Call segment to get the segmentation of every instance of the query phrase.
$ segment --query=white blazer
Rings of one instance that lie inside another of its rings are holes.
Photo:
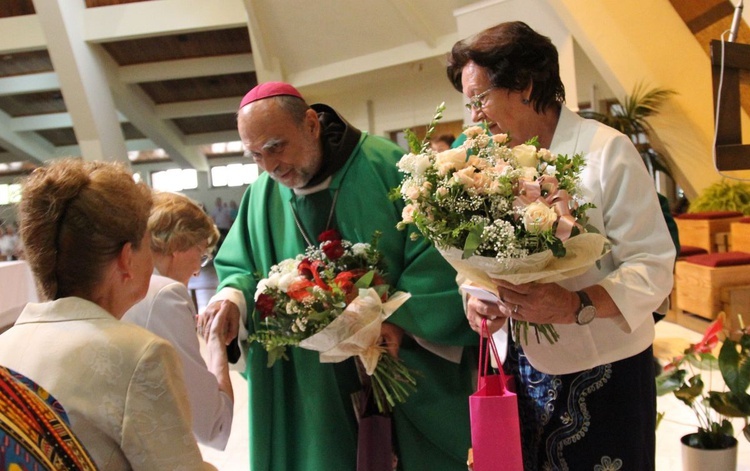
[[[225,449],[231,430],[233,415],[233,403],[229,396],[220,391],[215,376],[208,371],[206,364],[201,355],[199,342],[196,332],[195,307],[185,285],[170,278],[154,274],[151,278],[149,289],[145,298],[134,306],[121,319],[139,325],[167,340],[177,349],[181,359],[193,420],[193,431],[199,443],[221,450]]]
[[[118,320],[94,303],[74,297],[43,303],[31,303],[26,306],[13,327],[0,335],[0,364],[27,376],[58,399],[68,414],[72,428],[102,471],[137,470],[202,470],[215,468],[202,460],[201,454],[192,432],[190,414],[179,357],[169,343],[144,329]]]
[[[618,318],[597,318],[588,325],[562,324],[554,325],[561,338],[552,346],[543,340],[539,344],[531,334],[523,348],[531,364],[540,371],[552,374],[573,373],[634,356],[653,344],[654,324],[652,314],[669,295],[672,288],[675,249],[661,211],[653,182],[643,162],[628,137],[596,121],[584,119],[563,106],[550,148],[552,153],[570,155],[583,153],[586,163],[581,178],[582,199],[597,206],[587,211],[589,222],[608,238],[612,245],[611,251],[583,275],[557,283],[570,290],[580,290],[597,283],[606,290],[622,313]],[[496,341],[504,344],[503,333],[496,333]]]

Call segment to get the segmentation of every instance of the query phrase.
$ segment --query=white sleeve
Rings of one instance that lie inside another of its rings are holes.
[[[199,443],[221,450],[225,449],[231,430],[233,415],[233,403],[229,396],[220,390],[216,378],[208,369],[200,351],[200,345],[196,332],[195,309],[187,289],[183,284],[176,282],[163,287],[157,294],[151,307],[148,329],[169,341],[177,350],[182,361],[186,386],[193,418],[193,431]]]

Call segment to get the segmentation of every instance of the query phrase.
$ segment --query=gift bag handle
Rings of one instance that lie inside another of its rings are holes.
[[[479,354],[478,377],[477,389],[479,389],[481,379],[489,375],[488,373],[490,361],[489,352],[491,351],[498,367],[498,373],[501,379],[501,385],[502,389],[501,393],[505,394],[507,380],[503,370],[502,366],[493,337],[490,334],[487,325],[487,319],[483,317],[479,346]]]

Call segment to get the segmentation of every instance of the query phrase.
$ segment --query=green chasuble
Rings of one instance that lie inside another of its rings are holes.
[[[232,287],[243,291],[248,305],[248,331],[253,332],[257,318],[253,311],[256,282],[267,275],[272,265],[304,252],[306,244],[295,222],[291,204],[295,206],[305,226],[315,224],[306,231],[319,231],[325,228],[331,196],[338,192],[332,226],[339,230],[343,238],[352,242],[370,242],[374,231],[383,232],[378,248],[384,253],[391,285],[413,295],[389,320],[406,330],[399,355],[408,366],[417,372],[418,387],[405,404],[396,406],[393,416],[394,446],[401,470],[464,470],[470,439],[468,397],[473,391],[471,376],[475,361],[465,348],[461,365],[451,362],[420,347],[415,337],[437,344],[463,346],[476,345],[478,336],[469,329],[455,281],[455,273],[426,239],[411,240],[409,231],[396,230],[404,203],[390,201],[386,194],[402,180],[395,163],[405,152],[390,141],[363,133],[354,151],[342,168],[334,173],[326,195],[295,196],[292,190],[276,183],[264,174],[247,190],[240,205],[238,217],[216,258],[215,264],[221,287]],[[288,349],[289,360],[278,361],[272,368],[267,368],[267,355],[262,346],[244,344],[247,351],[247,378],[249,391],[250,469],[260,471],[354,471],[356,467],[357,427],[350,395],[360,387],[352,359],[336,364],[320,364],[317,352],[296,348]],[[318,215],[307,214],[311,202],[318,204]],[[308,236],[317,243],[318,232]]]

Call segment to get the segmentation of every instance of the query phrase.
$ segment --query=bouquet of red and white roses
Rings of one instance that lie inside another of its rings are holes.
[[[397,191],[406,204],[399,227],[414,224],[426,238],[433,242],[444,257],[457,271],[461,278],[498,296],[493,277],[517,284],[535,281],[551,282],[584,273],[607,251],[607,239],[587,224],[586,211],[594,205],[580,201],[579,193],[580,174],[585,164],[582,155],[556,155],[540,147],[535,139],[524,144],[511,147],[509,136],[505,134],[491,135],[480,125],[465,129],[466,140],[461,146],[438,153],[428,147],[426,138],[420,143],[413,134],[407,134],[412,152],[403,156],[397,167],[406,175]],[[526,333],[530,325],[551,343],[558,339],[554,326],[515,322],[515,334]],[[440,105],[429,129],[441,118],[444,106]]]
[[[272,267],[268,276],[258,282],[255,298],[255,331],[247,340],[261,343],[268,353],[268,366],[285,357],[287,347],[299,347],[320,352],[320,362],[339,362],[357,355],[358,367],[371,377],[373,396],[380,412],[389,412],[397,402],[404,402],[416,383],[409,370],[400,360],[386,353],[380,342],[381,324],[400,306],[409,299],[410,294],[393,290],[385,279],[385,268],[382,255],[377,249],[379,233],[375,234],[371,243],[352,243],[341,238],[336,230],[328,230],[319,236],[319,247],[308,247],[305,253],[293,259],[287,259]]]

